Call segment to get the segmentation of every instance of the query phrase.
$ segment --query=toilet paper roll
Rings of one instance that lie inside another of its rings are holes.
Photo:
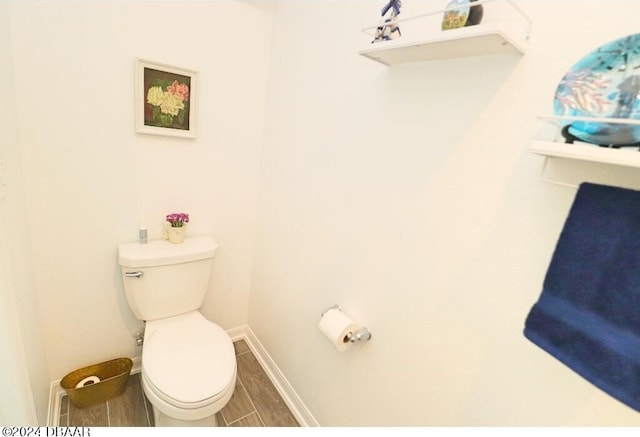
[[[90,376],[83,379],[79,382],[76,384],[75,388],[79,388],[83,387],[100,382],[100,378],[96,376]]]
[[[318,327],[321,332],[334,346],[339,352],[345,351],[352,347],[353,343],[349,339],[349,334],[355,333],[358,328],[356,323],[339,309],[335,308],[331,308],[323,314],[319,323]]]

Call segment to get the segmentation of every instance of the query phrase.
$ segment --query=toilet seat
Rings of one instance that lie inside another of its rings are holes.
[[[235,353],[232,341],[224,330],[204,317],[197,311],[165,319],[147,322],[145,330],[144,345],[142,353],[142,372],[148,386],[158,397],[176,408],[191,410],[205,407],[227,396],[229,391],[235,387],[236,365]]]

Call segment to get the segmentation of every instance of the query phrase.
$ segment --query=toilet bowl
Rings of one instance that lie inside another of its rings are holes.
[[[119,259],[126,298],[135,317],[146,324],[142,352],[141,381],[145,394],[153,407],[156,426],[214,426],[216,422],[215,414],[230,400],[235,388],[236,374],[236,360],[233,344],[227,333],[219,326],[205,318],[199,311],[208,290],[217,245],[210,236],[188,237],[182,244],[173,244],[163,240],[149,240],[147,244],[131,243],[120,243],[119,248]]]
[[[217,325],[203,317],[197,310],[189,313],[165,319],[147,322],[145,332],[141,371],[143,389],[153,407],[156,426],[216,426],[215,414],[228,402],[234,391],[236,379],[236,364],[234,347],[227,333]]]

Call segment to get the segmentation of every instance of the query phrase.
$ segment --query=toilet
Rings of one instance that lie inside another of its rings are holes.
[[[199,310],[205,298],[217,245],[210,236],[188,237],[182,244],[173,244],[163,240],[150,241],[146,244],[132,243],[119,244],[118,253],[127,301],[135,317],[146,322],[142,352],[141,383],[146,396],[152,405],[156,426],[216,426],[216,413],[222,409],[232,396],[236,381],[236,360],[233,344],[226,331],[203,316]]]

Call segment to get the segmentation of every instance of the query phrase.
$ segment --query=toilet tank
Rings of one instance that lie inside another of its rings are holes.
[[[188,237],[182,244],[172,244],[165,240],[152,240],[148,244],[130,243],[121,243],[118,248],[119,262],[127,301],[136,318],[144,321],[161,319],[197,310],[202,306],[210,280],[212,266],[217,244],[210,236]]]

